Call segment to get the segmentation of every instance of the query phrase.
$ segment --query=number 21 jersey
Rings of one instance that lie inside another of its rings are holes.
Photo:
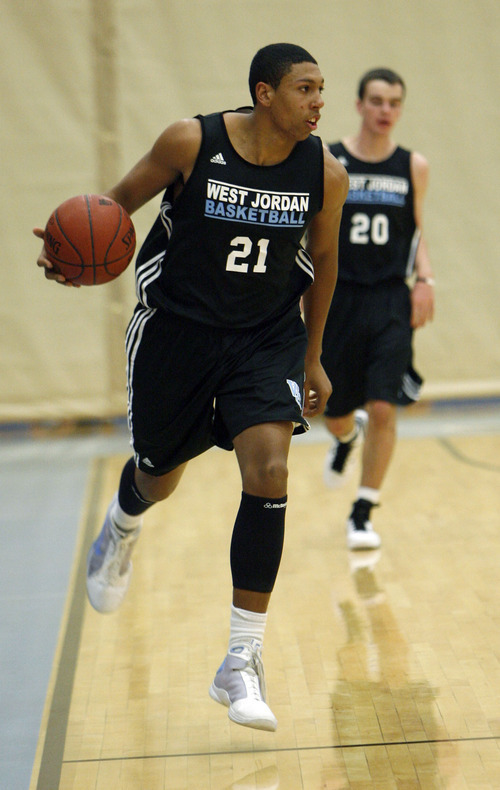
[[[169,190],[165,193],[160,214],[138,256],[136,270],[139,299],[145,304],[166,309],[204,324],[232,328],[254,327],[274,320],[295,305],[297,310],[300,295],[314,278],[313,263],[300,243],[312,218],[321,210],[323,199],[323,149],[321,140],[313,135],[297,144],[284,161],[272,166],[258,166],[243,159],[232,146],[225,125],[222,112],[199,117],[202,128],[202,142],[193,171],[178,197],[174,201]]]

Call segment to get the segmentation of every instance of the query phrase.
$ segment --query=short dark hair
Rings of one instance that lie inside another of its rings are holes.
[[[297,63],[308,62],[317,64],[316,60],[304,49],[297,45],[285,43],[278,43],[262,47],[255,55],[250,66],[249,79],[249,86],[254,106],[256,102],[256,86],[258,82],[264,82],[276,89],[285,75],[289,73],[293,65]]]
[[[400,84],[403,90],[403,97],[405,96],[406,88],[403,78],[393,70],[386,68],[375,68],[365,73],[360,80],[358,88],[358,99],[363,100],[365,94],[367,83],[374,80],[381,80],[387,82],[391,85]]]

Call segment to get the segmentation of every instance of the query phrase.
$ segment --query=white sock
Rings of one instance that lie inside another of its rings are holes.
[[[231,609],[229,649],[246,644],[248,645],[255,639],[261,646],[263,642],[267,618],[267,613],[259,613],[238,608],[232,605]]]
[[[142,525],[142,515],[137,516],[129,515],[120,507],[117,493],[112,502],[110,512],[110,516],[113,523],[120,533],[124,533],[132,531]]]
[[[379,504],[380,500],[380,490],[364,486],[360,486],[357,493],[357,499],[363,499],[368,501],[375,505]]]

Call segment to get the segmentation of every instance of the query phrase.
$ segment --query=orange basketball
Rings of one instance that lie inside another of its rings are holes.
[[[128,266],[135,252],[136,238],[134,226],[128,213],[115,201],[105,196],[90,194],[86,194],[70,198],[53,211],[45,227],[44,242],[47,257],[58,271],[64,275],[67,280],[83,285],[97,285],[106,283],[118,277]]]

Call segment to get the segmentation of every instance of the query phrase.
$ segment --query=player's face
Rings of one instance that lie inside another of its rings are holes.
[[[367,83],[363,99],[357,101],[357,108],[363,120],[363,125],[365,129],[373,134],[388,135],[400,117],[402,111],[403,97],[403,87],[399,84],[392,85],[383,80],[373,80]]]
[[[277,127],[286,135],[297,141],[306,139],[310,133],[316,131],[320,116],[320,111],[324,105],[322,94],[324,81],[318,66],[313,63],[306,62],[293,65],[291,71],[283,77],[278,87],[274,90],[270,89],[271,104],[270,105],[272,117]]]

